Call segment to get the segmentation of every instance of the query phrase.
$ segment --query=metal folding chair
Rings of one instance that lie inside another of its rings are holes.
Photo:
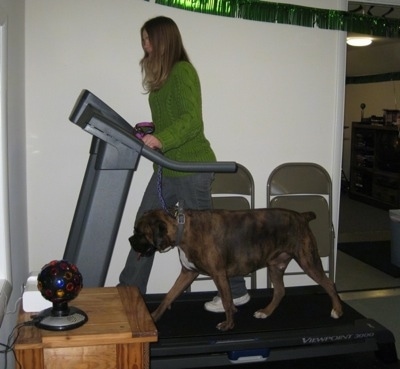
[[[310,222],[310,227],[316,238],[319,252],[321,258],[328,258],[328,262],[324,269],[330,279],[334,280],[334,241],[335,235],[332,220],[332,184],[331,179],[327,171],[320,165],[313,163],[294,163],[284,163],[273,170],[268,179],[267,184],[267,207],[282,208],[290,209],[300,212],[312,211],[316,214],[317,218]],[[294,272],[286,272],[285,275],[300,275],[305,274],[301,271]],[[271,281],[267,280],[268,287],[271,287]]]
[[[233,173],[216,173],[212,186],[212,194],[213,208],[218,209],[236,210],[247,209],[254,209],[254,181],[252,176],[248,169],[241,164],[237,164],[237,171]]]

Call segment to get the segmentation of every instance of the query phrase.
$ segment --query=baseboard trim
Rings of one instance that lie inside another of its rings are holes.
[[[384,288],[382,289],[367,290],[353,291],[339,292],[339,294],[340,298],[344,301],[356,300],[365,299],[380,298],[387,297],[400,296],[400,288]]]
[[[382,241],[391,240],[391,232],[389,231],[374,231],[372,232],[357,232],[339,233],[338,236],[338,243],[357,242],[369,242]]]

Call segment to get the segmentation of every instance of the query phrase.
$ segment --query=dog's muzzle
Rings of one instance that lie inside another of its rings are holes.
[[[161,253],[165,253],[169,251],[174,247],[170,246],[164,249],[158,249],[155,245],[151,244],[145,244],[142,242],[140,242],[140,237],[134,235],[129,238],[130,246],[138,253],[139,253],[141,257],[149,257],[154,255],[157,250]]]
[[[155,246],[154,245],[149,243],[145,244],[142,242],[140,242],[140,237],[134,234],[134,235],[129,238],[129,242],[131,246],[136,252],[140,254],[141,257],[150,257],[154,255],[157,250]]]
[[[150,257],[154,255],[156,251],[156,248],[153,246],[149,247],[145,252],[139,252],[140,256],[143,257]]]

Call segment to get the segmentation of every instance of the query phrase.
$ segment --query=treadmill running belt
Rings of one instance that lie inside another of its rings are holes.
[[[282,331],[328,327],[343,326],[348,324],[353,326],[355,321],[364,317],[345,303],[344,306],[344,315],[339,319],[330,318],[331,301],[328,295],[324,293],[315,293],[291,294],[288,288],[287,293],[280,305],[271,316],[266,319],[257,319],[253,317],[255,311],[265,306],[271,300],[272,290],[260,289],[250,291],[251,298],[250,302],[242,306],[238,307],[238,311],[235,315],[235,326],[232,331],[222,332],[216,329],[216,325],[225,319],[225,313],[214,313],[206,311],[203,306],[205,302],[213,298],[216,293],[193,293],[185,294],[174,302],[170,310],[166,311],[160,320],[156,323],[160,338],[176,338],[210,336],[221,336],[244,333],[248,334],[264,331]],[[149,311],[153,311],[158,305],[164,295],[147,295],[145,298]]]

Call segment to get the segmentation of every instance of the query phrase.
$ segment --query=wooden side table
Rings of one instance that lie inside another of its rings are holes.
[[[101,369],[130,369],[149,368],[149,343],[157,341],[158,337],[156,328],[137,287],[106,287],[104,288],[84,288],[76,299],[71,301],[70,305],[82,309],[88,316],[89,320],[82,326],[73,330],[61,331],[53,331],[43,330],[33,326],[27,326],[22,328],[15,345],[16,358],[24,369],[69,369],[73,368],[86,369],[92,368]],[[21,311],[18,319],[19,323],[31,320],[32,313],[26,313]]]

